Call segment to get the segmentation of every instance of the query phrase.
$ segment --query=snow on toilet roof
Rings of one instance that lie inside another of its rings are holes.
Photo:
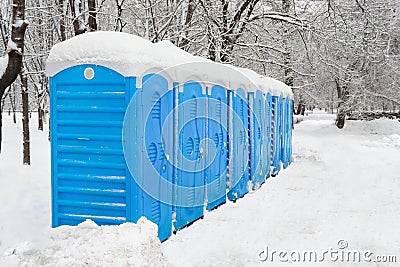
[[[63,70],[81,64],[92,64],[104,66],[114,70],[125,76],[142,77],[149,73],[159,72],[171,77],[174,81],[183,82],[190,80],[205,81],[222,85],[233,89],[242,88],[248,91],[255,91],[259,89],[266,93],[293,98],[293,94],[291,88],[274,79],[263,76],[251,70],[214,62],[204,58],[192,55],[174,45],[168,41],[153,43],[140,37],[126,33],[98,31],[79,35],[57,44],[51,49],[46,66],[46,74],[51,77]]]

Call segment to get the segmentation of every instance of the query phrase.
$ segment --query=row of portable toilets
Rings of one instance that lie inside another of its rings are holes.
[[[168,238],[174,230],[179,230],[203,216],[205,210],[211,210],[223,204],[228,200],[235,201],[249,191],[258,189],[268,177],[276,175],[282,167],[286,168],[291,163],[292,131],[292,99],[287,95],[281,95],[263,90],[249,90],[246,86],[231,88],[222,82],[213,83],[193,78],[178,82],[166,74],[148,71],[145,75],[126,75],[111,65],[69,63],[65,65],[48,61],[51,96],[52,226],[76,225],[88,218],[99,224],[118,224],[126,222],[136,222],[142,215],[158,225],[159,237],[162,241]]]

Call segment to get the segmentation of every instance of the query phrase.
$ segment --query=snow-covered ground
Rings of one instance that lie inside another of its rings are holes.
[[[155,226],[144,219],[137,224],[128,224],[117,227],[99,227],[88,221],[77,227],[63,227],[50,231],[49,146],[46,133],[37,132],[34,118],[32,125],[32,167],[22,166],[21,126],[12,124],[11,118],[4,114],[4,130],[3,151],[0,157],[0,266],[14,266],[21,262],[23,266],[129,266],[133,265],[212,266],[251,266],[256,265],[275,266],[286,260],[296,260],[296,256],[308,251],[314,251],[320,261],[320,266],[393,266],[397,264],[372,262],[376,259],[387,260],[384,256],[396,256],[398,265],[400,261],[400,121],[384,119],[370,122],[348,121],[342,131],[334,126],[333,116],[322,113],[316,113],[305,117],[303,122],[294,127],[294,161],[288,169],[283,171],[276,178],[270,178],[258,191],[250,193],[235,203],[229,203],[205,215],[204,219],[181,231],[162,244],[155,238]],[[342,263],[341,256],[349,251],[361,253],[361,263]],[[333,255],[323,253],[327,252],[340,252]]]

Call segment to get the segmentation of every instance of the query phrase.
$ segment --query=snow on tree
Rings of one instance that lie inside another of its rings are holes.
[[[29,23],[25,19],[25,0],[13,0],[12,11],[12,17],[11,21],[12,23],[11,38],[8,40],[6,53],[8,54],[2,59],[2,64],[0,64],[0,73],[2,74],[0,77],[0,100],[4,94],[6,90],[15,80],[21,71],[22,67],[22,61],[24,48],[24,44],[25,32],[27,27]],[[2,122],[2,115],[0,111],[0,152],[1,150],[1,144],[2,136],[1,132]],[[2,26],[1,29],[5,29]],[[1,22],[4,23],[3,19]],[[7,64],[4,62],[7,61]],[[1,111],[1,105],[0,108]]]

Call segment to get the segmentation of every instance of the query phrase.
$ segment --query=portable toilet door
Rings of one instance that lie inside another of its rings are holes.
[[[280,171],[280,162],[281,158],[280,154],[281,150],[280,148],[281,144],[281,104],[280,97],[278,96],[272,96],[272,137],[271,135],[272,143],[272,156],[273,154],[272,161],[272,171],[271,175],[274,176]]]
[[[76,225],[89,218],[98,224],[120,224],[126,222],[136,222],[138,218],[138,211],[137,200],[132,198],[137,195],[137,187],[131,176],[124,159],[122,143],[122,131],[125,112],[134,89],[130,88],[130,78],[124,77],[115,71],[102,66],[92,65],[78,65],[63,70],[50,78],[51,130],[51,171],[52,193],[52,227],[63,225]]]
[[[139,196],[140,210],[142,215],[158,225],[158,234],[161,241],[165,240],[171,235],[172,229],[172,207],[173,157],[171,149],[165,151],[166,146],[170,145],[170,149],[174,141],[173,128],[174,130],[173,119],[166,120],[168,116],[173,116],[174,93],[172,86],[169,88],[169,81],[161,75],[157,74],[148,74],[142,78],[142,87],[139,92],[140,103],[138,103],[137,110],[141,113],[138,120],[137,128],[139,135],[139,140],[143,140],[140,151],[144,151],[141,161],[140,177],[136,177],[139,182],[141,188]]]
[[[292,129],[293,111],[292,106],[293,102],[292,99],[288,98],[286,99],[287,103],[287,111],[288,109],[287,116],[287,144],[286,146],[287,150],[286,154],[287,158],[287,162],[288,166],[290,164],[292,160],[292,156],[291,152],[292,148]]]
[[[265,146],[265,156],[263,156],[264,161],[265,159],[265,165],[264,163],[267,178],[270,176],[271,172],[271,164],[273,155],[272,154],[273,149],[271,146],[273,145],[271,136],[272,134],[271,130],[272,122],[272,97],[270,93],[265,94],[265,125],[264,132],[265,136],[264,139],[263,146]]]
[[[248,124],[248,104],[245,91],[240,88],[235,91],[229,91],[232,107],[232,116],[229,123],[232,125],[230,132],[233,138],[229,138],[230,143],[229,160],[229,170],[233,172],[230,176],[229,185],[228,199],[232,201],[242,197],[248,192],[249,172],[249,163]]]
[[[179,89],[178,118],[178,141],[179,151],[177,171],[177,186],[174,207],[176,215],[174,226],[176,230],[180,229],[203,216],[203,209],[205,198],[205,184],[204,155],[205,149],[203,140],[205,139],[205,125],[206,103],[202,85],[194,81],[188,81],[183,86],[183,90]]]
[[[281,111],[281,159],[283,167],[284,168],[288,167],[287,166],[287,125],[287,105],[286,98],[282,98]]]
[[[294,103],[292,99],[290,100],[289,109],[289,116],[290,114],[289,121],[289,126],[290,130],[289,135],[289,157],[291,163],[292,161],[292,153],[293,143],[292,139],[293,131],[293,107]]]
[[[207,148],[206,163],[207,203],[207,210],[211,210],[226,202],[226,190],[227,168],[227,145],[228,127],[227,91],[223,86],[216,85],[211,88],[210,94],[208,97],[208,110],[207,119],[208,137],[210,141]]]
[[[283,140],[284,138],[283,147],[283,167],[286,168],[290,163],[291,158],[290,157],[290,143],[289,138],[291,130],[292,130],[290,126],[290,117],[291,119],[290,112],[290,101],[292,101],[288,98],[284,98],[284,103],[283,101],[284,109],[284,131]]]
[[[263,134],[262,134],[264,130],[263,125],[264,117],[263,113],[264,107],[264,102],[263,95],[261,91],[257,90],[256,92],[249,92],[249,104],[252,108],[251,109],[249,118],[250,120],[250,179],[252,182],[253,191],[258,188],[265,182],[265,176],[262,158],[263,138]]]

